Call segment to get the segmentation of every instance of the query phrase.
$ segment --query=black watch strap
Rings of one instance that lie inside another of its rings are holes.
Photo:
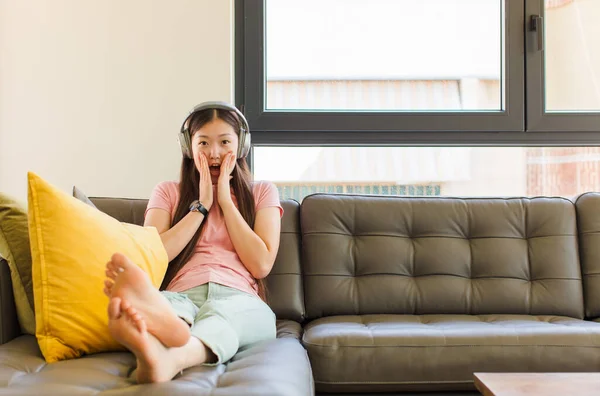
[[[191,212],[192,211],[199,212],[206,216],[208,215],[208,210],[202,204],[199,200],[196,200],[192,202],[189,208]]]

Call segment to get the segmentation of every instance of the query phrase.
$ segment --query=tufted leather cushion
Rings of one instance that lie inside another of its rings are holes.
[[[39,350],[35,337],[28,335],[21,336],[0,347],[0,394],[13,395],[108,395],[112,396],[139,395],[203,395],[207,396],[244,395],[277,395],[304,396],[312,394],[314,385],[307,355],[297,339],[299,335],[299,325],[288,322],[278,322],[278,339],[238,352],[229,364],[213,367],[197,366],[184,371],[182,375],[169,382],[149,385],[136,385],[129,377],[135,366],[135,357],[129,353],[102,353],[50,364],[46,364]]]
[[[267,278],[267,286],[269,304],[279,319],[288,319],[301,322],[304,317],[304,304],[299,255],[300,251],[299,206],[298,201],[290,200],[285,200],[281,202],[284,212],[282,223],[280,246],[274,266],[270,274]],[[143,225],[148,199],[94,198],[90,198],[91,202],[100,210],[121,221],[139,225]]]
[[[451,198],[413,198],[334,195],[317,194],[304,198],[301,208],[302,246],[307,318],[312,319],[332,315],[369,314],[500,314],[559,315],[583,318],[583,296],[578,254],[575,208],[569,200],[558,198],[465,199]]]
[[[600,193],[586,193],[579,196],[575,201],[578,222],[580,257],[583,276],[583,284],[585,299],[585,315],[589,318],[596,318],[600,317]]]
[[[267,279],[268,300],[269,304],[278,317],[302,322],[305,314],[302,281],[300,265],[300,239],[299,216],[299,203],[293,200],[281,201],[285,212],[282,220],[280,240],[280,244],[276,260],[273,268]]]
[[[501,315],[364,315],[360,316],[340,316],[317,319],[306,326],[303,341],[308,350],[318,391],[344,391],[349,392],[463,390],[473,389],[473,372],[584,372],[597,371],[600,366],[600,324],[571,318],[555,316]]]
[[[90,201],[101,211],[113,217],[122,222],[139,225],[143,225],[144,221],[144,214],[148,203],[148,199],[131,199],[123,198],[89,197]]]

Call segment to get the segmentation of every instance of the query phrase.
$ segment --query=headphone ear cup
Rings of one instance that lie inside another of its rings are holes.
[[[243,128],[240,132],[240,141],[238,147],[238,158],[246,158],[249,153],[251,144],[250,139],[250,133],[248,132],[244,129]]]
[[[188,158],[192,158],[192,154],[190,137],[187,129],[185,129],[179,133],[179,135],[178,139],[180,143],[182,154],[184,157]]]

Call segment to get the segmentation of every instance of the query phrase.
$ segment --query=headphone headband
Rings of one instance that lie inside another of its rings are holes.
[[[208,101],[196,105],[189,113],[181,125],[179,136],[179,140],[183,156],[188,158],[192,158],[191,139],[191,134],[187,124],[191,116],[197,112],[209,109],[218,109],[234,112],[240,124],[237,158],[245,158],[248,154],[250,150],[250,131],[248,123],[242,112],[234,106],[226,102],[220,101]]]

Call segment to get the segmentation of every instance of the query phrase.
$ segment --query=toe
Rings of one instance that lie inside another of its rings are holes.
[[[128,315],[132,316],[139,315],[138,311],[127,301],[125,299],[121,305],[122,312],[123,311],[125,311]]]
[[[111,261],[115,267],[116,272],[122,272],[123,270],[127,270],[132,264],[132,262],[124,255],[120,253],[116,253],[112,255]]]
[[[143,318],[133,306],[126,300],[122,300],[120,307],[121,311],[125,313],[139,331],[143,333],[147,331],[146,323]]]
[[[136,327],[140,333],[145,333],[147,330],[146,323],[138,314],[138,317],[136,318],[132,318],[134,323]]]
[[[114,265],[107,265],[105,272],[106,277],[114,281],[116,281],[117,275],[118,277],[119,269]]]
[[[141,318],[135,319],[133,321],[134,324],[135,322],[135,326],[142,334],[146,332],[147,328],[146,327],[146,321],[140,317]]]
[[[106,270],[109,271],[115,271],[116,268],[116,264],[112,261],[108,261],[106,265]]]
[[[113,282],[106,280],[104,282],[104,289],[103,287],[104,294],[108,296],[109,297],[111,297],[113,285]]]
[[[122,300],[120,308],[123,311],[128,311],[132,308],[131,303],[127,300]],[[135,310],[134,311],[135,313]]]
[[[109,319],[114,320],[119,318],[121,313],[121,299],[117,297],[115,297],[110,300],[108,307],[108,313]]]
[[[105,271],[105,273],[106,277],[112,280],[116,280],[117,276],[117,272],[111,268],[107,268]]]

